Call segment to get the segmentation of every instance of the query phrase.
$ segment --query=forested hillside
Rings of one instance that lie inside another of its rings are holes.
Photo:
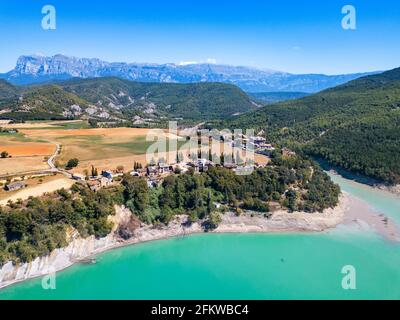
[[[165,116],[195,119],[218,119],[233,115],[237,113],[242,113],[250,111],[256,108],[251,102],[249,97],[241,90],[236,86],[227,84],[217,83],[178,84],[170,83],[152,83],[134,82],[117,78],[94,78],[90,79],[78,79],[65,82],[60,85],[67,91],[73,93],[91,102],[92,103],[119,109],[135,109],[144,112],[148,114],[157,113]]]
[[[311,94],[308,93],[300,92],[258,92],[254,93],[248,93],[250,97],[251,97],[257,101],[266,104],[278,103],[279,102],[301,98],[302,98]]]
[[[296,100],[268,106],[254,112],[239,117],[227,124],[233,127],[253,127],[257,129],[264,129],[269,140],[287,145],[293,148],[299,148],[312,155],[322,157],[331,163],[352,171],[390,183],[400,183],[400,69],[395,69],[382,74],[365,77],[335,88],[327,90],[315,95]]]
[[[69,116],[69,112],[72,106],[78,106],[82,109],[88,107],[88,103],[82,99],[74,95],[64,91],[62,88],[54,85],[48,85],[27,90],[17,99],[10,100],[7,104],[7,108],[12,110],[12,112],[3,114],[3,116],[10,116],[21,120],[38,119],[66,118]]]
[[[0,105],[6,101],[17,97],[18,92],[17,88],[6,81],[1,79],[0,80]]]
[[[94,78],[92,79],[77,79],[51,84],[26,87],[15,87],[2,80],[0,84],[0,112],[3,108],[2,117],[20,120],[76,118],[86,117],[111,120],[132,120],[136,115],[145,120],[149,118],[153,120],[182,118],[186,120],[195,121],[213,119],[222,119],[253,110],[257,107],[243,91],[233,85],[218,83],[178,84],[166,83],[142,83],[114,78]]]

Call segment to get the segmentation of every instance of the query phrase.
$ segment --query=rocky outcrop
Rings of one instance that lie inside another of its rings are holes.
[[[122,224],[121,224],[117,230],[117,234],[120,238],[124,240],[128,240],[135,236],[135,230],[136,230],[141,227],[141,223],[139,219],[133,215],[132,215],[129,220]]]
[[[31,262],[20,265],[15,265],[11,262],[9,262],[0,269],[0,287],[1,287],[30,278],[41,276],[67,268],[76,262],[98,252],[100,252],[115,245],[115,240],[113,236],[109,236],[98,240],[93,237],[85,239],[78,238],[73,240],[66,248],[58,249],[54,250],[49,256],[38,258]]]

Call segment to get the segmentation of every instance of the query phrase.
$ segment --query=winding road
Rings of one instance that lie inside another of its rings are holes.
[[[49,166],[51,171],[58,172],[59,172],[59,169],[57,169],[54,163],[54,161],[57,155],[60,153],[61,149],[61,145],[59,144],[57,144],[56,147],[56,149],[53,155],[49,158],[47,162]]]
[[[56,144],[56,149],[52,156],[49,158],[47,162],[50,168],[50,171],[53,172],[60,173],[64,175],[69,178],[72,178],[72,174],[66,171],[67,170],[58,169],[55,164],[54,161],[56,157],[60,154],[61,150],[61,146],[60,144]]]

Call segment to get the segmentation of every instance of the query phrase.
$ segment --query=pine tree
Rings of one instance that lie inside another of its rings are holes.
[[[210,214],[212,212],[213,206],[212,202],[211,191],[208,192],[207,203],[207,213]]]

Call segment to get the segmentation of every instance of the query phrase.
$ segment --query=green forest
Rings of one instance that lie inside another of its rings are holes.
[[[269,141],[303,152],[316,157],[321,157],[333,164],[354,172],[392,184],[400,184],[400,68],[380,74],[358,79],[341,86],[307,97],[300,99],[267,106],[261,109],[239,117],[223,124],[230,127],[263,129]]]
[[[232,116],[237,113],[244,113],[256,108],[249,97],[240,89],[233,85],[218,83],[175,84],[171,83],[143,83],[109,77],[109,78],[74,79],[63,82],[50,83],[39,85],[16,87],[3,80],[0,81],[0,110],[3,108],[12,111],[3,113],[1,117],[16,120],[35,120],[66,119],[62,112],[70,110],[72,105],[77,105],[83,110],[93,105],[100,107],[119,119],[130,120],[136,115],[148,118],[153,116],[156,120],[182,118],[192,121],[210,119],[222,119]],[[151,112],[147,112],[150,107]]]
[[[50,195],[39,197],[33,197],[25,202],[20,201],[5,207],[0,207],[0,264],[10,260],[16,263],[32,261],[36,257],[47,255],[53,250],[67,245],[67,232],[73,227],[83,238],[93,235],[100,239],[110,233],[112,226],[107,220],[108,215],[114,215],[114,204],[122,203],[121,192],[116,188],[99,190],[96,194],[88,188],[75,183],[70,193],[63,189]]]
[[[214,203],[222,203],[224,208],[240,213],[244,209],[266,213],[270,211],[269,203],[277,203],[291,211],[320,212],[327,208],[331,208],[337,206],[340,188],[317,166],[312,162],[298,157],[284,158],[277,152],[273,157],[271,166],[255,169],[252,174],[243,176],[237,175],[232,171],[221,167],[211,167],[206,173],[196,174],[190,173],[167,176],[160,187],[149,189],[145,180],[134,177],[126,176],[122,183],[124,187],[124,197],[126,205],[145,223],[168,223],[175,215],[188,214],[191,221],[206,219],[214,210]]]

